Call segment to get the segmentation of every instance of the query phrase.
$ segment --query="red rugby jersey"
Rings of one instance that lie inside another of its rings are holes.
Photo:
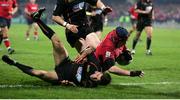
[[[12,18],[12,14],[10,13],[14,10],[12,9],[18,6],[18,5],[16,0],[0,0],[0,17],[2,17],[7,19],[11,19]]]
[[[95,52],[94,53],[95,57],[96,55],[96,59],[98,59],[101,65],[107,60],[110,59],[116,60],[114,59],[125,50],[127,49],[125,45],[122,46],[118,48],[116,48],[116,45],[119,40],[119,38],[116,33],[116,30],[114,30],[109,33],[108,34],[105,38],[97,47]],[[109,67],[111,67],[110,65]]]
[[[136,19],[137,21],[138,17],[138,13],[135,12],[136,6],[137,5],[133,5],[129,10],[130,15],[132,19]]]
[[[38,9],[38,4],[28,3],[27,3],[25,7],[25,10],[26,8],[28,12],[31,13],[36,12]]]

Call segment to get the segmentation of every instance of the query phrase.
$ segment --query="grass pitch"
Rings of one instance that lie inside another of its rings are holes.
[[[25,99],[29,98],[36,99],[46,98],[59,99],[106,99],[139,99],[137,98],[146,99],[180,99],[180,61],[180,42],[179,44],[180,36],[180,29],[163,29],[155,28],[154,30],[152,42],[152,48],[153,56],[146,56],[145,53],[146,36],[144,32],[141,37],[142,41],[143,42],[139,42],[136,48],[136,54],[131,64],[127,66],[121,66],[122,68],[130,70],[134,70],[139,69],[145,71],[145,76],[142,78],[136,78],[120,76],[112,75],[112,83],[107,86],[100,86],[96,88],[91,89],[87,88],[71,87],[59,86],[52,86],[49,84],[34,77],[29,76],[23,73],[15,67],[7,65],[0,60],[0,99],[21,99],[21,98]],[[12,25],[11,29],[9,33],[12,46],[16,51],[15,54],[9,55],[14,59],[22,63],[32,66],[37,69],[54,70],[54,64],[52,54],[52,49],[51,42],[40,32],[40,39],[37,41],[33,40],[32,36],[30,41],[26,41],[24,33],[25,33],[27,26],[23,25]],[[59,36],[65,45],[68,51],[71,58],[74,59],[77,53],[75,49],[72,49],[66,41],[64,31],[62,27],[56,26],[51,26]],[[0,51],[0,56],[7,54],[7,51],[3,45],[1,45],[0,48],[4,49]],[[103,36],[110,31],[113,27],[105,27]],[[128,48],[131,48],[133,36],[131,36],[127,44]]]

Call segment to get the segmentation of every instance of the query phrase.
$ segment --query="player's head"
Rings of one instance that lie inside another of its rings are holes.
[[[127,30],[125,28],[121,27],[117,27],[116,29],[116,33],[118,37],[119,43],[118,41],[119,46],[126,44],[126,42],[128,38],[128,34],[129,34]]]
[[[125,51],[121,54],[115,59],[118,64],[121,65],[128,65],[132,60],[133,59],[130,51],[128,50]]]
[[[153,0],[143,0],[143,1],[148,3],[152,1]]]
[[[35,3],[37,1],[35,0],[28,0],[32,3]]]
[[[91,80],[96,81],[94,82],[98,82],[99,85],[108,85],[111,81],[111,76],[107,73],[103,73],[98,71],[94,71],[96,72],[90,76]]]

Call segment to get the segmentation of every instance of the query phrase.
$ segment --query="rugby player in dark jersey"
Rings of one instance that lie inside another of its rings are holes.
[[[93,29],[93,30],[98,36],[100,40],[101,38],[101,37],[103,29],[103,24],[105,15],[103,14],[101,9],[96,7],[97,6],[92,6],[88,4],[87,3],[87,7],[86,14],[90,23],[90,25]]]
[[[66,29],[66,36],[68,43],[72,46],[70,47],[75,47],[76,49],[79,53],[83,50],[88,46],[92,46],[95,50],[95,48],[100,42],[99,38],[98,37],[93,31],[92,27],[89,24],[86,14],[86,3],[88,3],[91,5],[97,6],[99,8],[106,14],[112,11],[113,10],[109,7],[107,7],[100,1],[102,0],[57,0],[57,3],[54,10],[52,19],[57,23],[65,27]]]
[[[152,1],[150,0],[140,0],[137,4],[136,12],[138,13],[137,31],[136,35],[133,40],[132,50],[131,53],[134,54],[135,54],[135,48],[139,38],[142,32],[144,28],[147,35],[146,48],[147,51],[146,52],[147,55],[152,55],[151,48],[150,50],[152,35],[152,30],[153,32],[152,25],[152,21],[154,18],[154,14]]]
[[[60,39],[58,38],[54,31],[45,24],[39,19],[44,9],[40,9],[39,11],[32,14],[32,17],[34,21],[38,24],[44,34],[51,40],[53,47],[53,53],[55,64],[55,71],[36,70],[31,67],[20,63],[13,60],[6,55],[3,56],[2,59],[5,62],[10,65],[11,65],[15,66],[21,70],[25,73],[29,75],[37,77],[43,80],[53,84],[75,84],[76,86],[87,87],[95,87],[98,85],[96,84],[106,85],[110,83],[111,79],[110,75],[107,73],[105,73],[99,72],[97,66],[96,66],[92,63],[85,62],[85,63],[78,64],[74,62],[68,57],[68,53]]]

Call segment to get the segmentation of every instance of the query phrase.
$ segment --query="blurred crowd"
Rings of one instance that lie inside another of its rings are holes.
[[[180,0],[153,0],[155,8],[155,21],[161,23],[169,21],[174,21],[178,23],[180,23]],[[106,4],[110,5],[113,9],[113,12],[109,15],[108,16],[108,21],[110,22],[114,22],[118,20],[122,16],[128,16],[128,9],[137,1],[135,0],[101,0]],[[46,7],[47,9],[47,10],[44,16],[44,20],[49,23],[52,23],[51,18],[52,13],[55,3],[56,5],[56,0],[37,0],[37,2],[40,6],[41,7]],[[16,14],[15,18],[17,18],[21,21],[24,22],[23,18],[24,10],[23,12],[25,4],[28,0],[17,0],[19,4],[20,9],[19,9],[17,14]],[[22,19],[19,19],[20,18]]]

